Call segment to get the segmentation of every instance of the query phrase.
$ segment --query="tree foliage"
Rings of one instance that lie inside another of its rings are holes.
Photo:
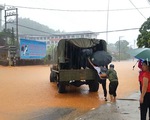
[[[108,44],[108,51],[112,56],[114,60],[125,60],[130,58],[129,54],[127,54],[127,50],[128,52],[130,48],[129,43],[128,41],[124,40],[119,40],[114,44],[110,43],[112,44]]]
[[[116,42],[115,45],[118,50],[120,49],[120,52],[124,53],[125,52],[129,49],[128,48],[129,42],[125,40],[120,40]]]
[[[46,52],[46,55],[44,59],[44,63],[50,63],[48,62],[52,63],[56,63],[57,61],[57,46],[56,46],[52,44],[51,47],[50,45]]]
[[[2,30],[4,31],[0,32],[0,45],[3,45],[14,44],[15,38],[14,34],[11,29],[7,29],[6,31]],[[9,40],[9,41],[6,40],[10,39]]]
[[[146,47],[150,48],[150,17],[147,19],[148,20],[144,22],[139,30],[140,34],[138,35],[137,42],[137,46],[140,47]]]

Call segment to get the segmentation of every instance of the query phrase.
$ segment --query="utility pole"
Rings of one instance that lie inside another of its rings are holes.
[[[121,46],[120,41],[123,36],[119,36],[119,61],[120,63],[120,58],[121,50]]]
[[[135,48],[136,40],[134,40],[134,50]]]
[[[110,0],[108,0],[107,11],[107,17],[106,30],[106,41],[108,45],[108,30],[109,18],[109,10]]]
[[[17,47],[19,50],[19,42],[18,29],[18,8],[16,8],[16,33],[17,43]]]
[[[120,61],[120,36],[119,38],[119,63]]]
[[[16,39],[15,41],[14,33],[14,29],[12,26],[12,37],[13,37],[11,42],[9,43],[13,43],[9,45],[8,55],[9,61],[9,65],[13,65],[12,64],[14,60],[14,58],[15,60],[17,56],[18,57],[19,46],[18,31],[18,8],[12,7],[8,7],[5,11],[5,32],[7,32],[7,27],[8,23],[12,23],[10,24],[15,23],[16,27],[16,32],[15,30],[16,35]],[[14,21],[14,19],[16,19],[15,22]]]
[[[5,6],[0,4],[0,33],[2,30],[2,12],[5,8]]]
[[[10,7],[6,9],[5,12],[5,31],[6,33],[8,23],[14,23],[14,19],[13,21],[12,16],[14,18],[15,16],[16,22],[15,20],[16,29],[16,33],[17,45],[17,49],[19,47],[18,44],[19,46],[18,33],[18,8],[12,7]]]
[[[15,39],[14,32],[14,28],[12,26],[12,33],[11,37],[12,35],[11,45],[15,45]]]

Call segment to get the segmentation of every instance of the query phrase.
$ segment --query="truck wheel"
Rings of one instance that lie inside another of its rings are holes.
[[[61,93],[66,93],[66,91],[65,87],[65,85],[66,87],[65,82],[59,82],[58,85],[58,92]]]
[[[98,81],[94,80],[90,80],[89,83],[89,88],[90,92],[97,92],[99,88],[99,84]]]
[[[50,76],[50,82],[55,82],[57,79],[57,74],[53,71],[51,71]]]

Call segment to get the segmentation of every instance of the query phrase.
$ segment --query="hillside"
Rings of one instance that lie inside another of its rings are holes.
[[[19,18],[18,21],[18,33],[21,34],[36,35],[46,35],[54,33],[58,33],[60,32],[59,30],[55,30],[50,28],[47,26],[41,24],[35,21],[31,20],[28,18]],[[12,29],[13,26],[14,28],[15,31],[16,29],[16,25],[15,23],[11,23],[10,25],[10,22],[7,26],[7,28]],[[4,24],[3,27],[4,29]]]

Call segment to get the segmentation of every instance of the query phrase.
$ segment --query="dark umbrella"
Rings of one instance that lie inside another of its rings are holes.
[[[112,57],[108,52],[104,51],[97,51],[94,53],[93,54],[91,57],[91,62],[96,65],[99,66],[105,66],[109,64],[110,62],[111,64],[112,58]]]

